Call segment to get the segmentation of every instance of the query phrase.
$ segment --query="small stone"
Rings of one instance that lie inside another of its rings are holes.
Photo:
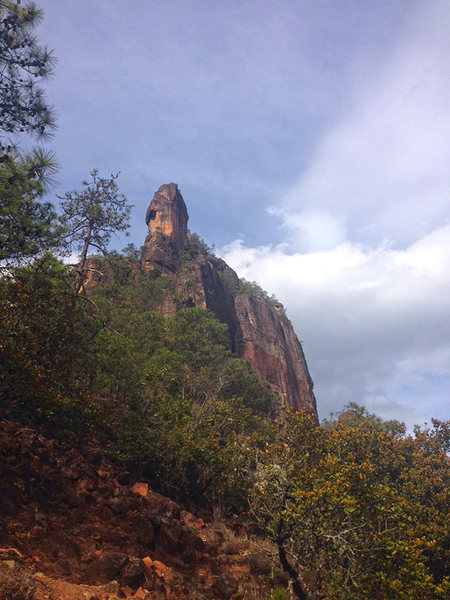
[[[180,519],[184,525],[189,526],[187,527],[203,528],[205,527],[205,523],[204,523],[203,519],[195,517],[192,513],[190,513],[187,511],[181,511],[180,515]]]
[[[136,482],[131,489],[136,495],[141,495],[139,496],[146,497],[148,494],[148,484],[143,482]]]
[[[151,558],[147,556],[142,559],[143,564],[145,569],[148,573],[151,572],[153,562]]]
[[[120,590],[120,585],[118,581],[114,580],[112,580],[103,586],[103,588],[107,593],[112,594],[117,596],[119,594]]]
[[[120,589],[121,594],[126,598],[128,598],[132,596],[133,595],[133,591],[132,588],[126,585],[124,587],[123,585]]]
[[[160,561],[155,560],[154,562],[153,560],[153,566],[158,577],[162,577],[167,576],[170,572],[170,568]]]
[[[143,582],[144,576],[144,564],[142,560],[138,558],[130,558],[128,563],[123,572],[122,578],[125,583],[133,587],[139,586]]]

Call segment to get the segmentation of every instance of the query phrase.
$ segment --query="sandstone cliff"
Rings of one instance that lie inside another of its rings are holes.
[[[161,186],[154,196],[147,211],[146,222],[149,232],[146,238],[141,259],[141,269],[154,277],[162,275],[170,277],[172,293],[166,296],[159,307],[164,314],[171,315],[181,308],[191,306],[206,308],[212,311],[217,318],[228,325],[231,349],[240,356],[248,359],[254,368],[268,383],[273,391],[280,399],[280,403],[297,410],[306,408],[317,417],[316,403],[313,391],[313,385],[302,348],[281,304],[240,292],[238,275],[224,261],[199,248],[190,248],[190,235],[187,227],[188,213],[182,196],[176,184],[171,183]]]
[[[284,404],[296,410],[306,408],[315,414],[317,413],[312,380],[308,371],[306,360],[300,343],[293,329],[291,322],[287,319],[282,306],[278,304],[270,305],[259,299],[246,295],[238,295],[235,299],[235,307],[238,326],[235,338],[235,350],[239,356],[248,359],[258,373],[266,379],[273,391],[277,393]]]

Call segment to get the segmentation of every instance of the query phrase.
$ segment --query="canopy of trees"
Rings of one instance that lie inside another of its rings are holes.
[[[449,426],[436,421],[432,430],[416,430],[415,436],[400,435],[370,415],[349,423],[337,423],[327,428],[314,426],[308,415],[287,414],[286,419],[276,425],[275,441],[257,456],[256,467],[252,470],[253,486],[250,494],[251,512],[258,527],[276,543],[282,564],[290,575],[297,597],[309,600],[321,598],[346,599],[368,598],[372,599],[445,598],[448,588],[443,561],[448,543],[448,486],[449,466],[446,454],[449,438]]]

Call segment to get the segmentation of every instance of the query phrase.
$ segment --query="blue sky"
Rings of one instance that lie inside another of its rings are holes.
[[[315,385],[321,417],[340,409],[347,401],[358,401],[384,417],[396,417],[411,423],[448,417],[450,389],[450,204],[449,200],[450,130],[450,3],[445,0],[310,1],[233,0],[41,0],[46,15],[38,33],[59,59],[54,78],[45,86],[58,114],[58,130],[50,144],[61,164],[56,193],[76,188],[94,166],[104,175],[120,171],[120,187],[134,206],[130,241],[140,246],[145,235],[144,213],[156,188],[170,181],[178,183],[188,206],[191,228],[212,245],[241,276],[257,281],[284,303],[304,348]],[[118,240],[118,249],[130,240]]]

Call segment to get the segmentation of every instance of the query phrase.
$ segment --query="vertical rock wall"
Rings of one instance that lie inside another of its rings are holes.
[[[238,355],[247,359],[261,376],[266,379],[273,391],[280,397],[281,403],[296,410],[306,408],[317,415],[316,403],[313,391],[313,383],[308,370],[303,350],[290,321],[286,316],[283,307],[279,304],[270,304],[263,300],[246,295],[238,295],[235,299],[236,318],[238,326],[235,339],[236,349]]]

